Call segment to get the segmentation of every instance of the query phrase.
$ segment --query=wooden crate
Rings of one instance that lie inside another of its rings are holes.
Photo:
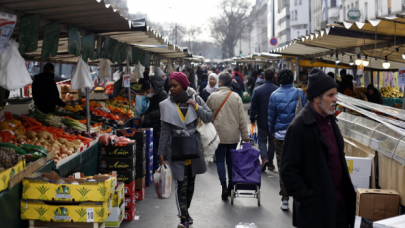
[[[66,222],[44,222],[37,220],[29,220],[29,228],[44,227],[74,227],[74,228],[78,227],[82,228],[86,227],[91,228],[105,228],[105,222],[101,223],[97,223],[71,222],[72,223]]]

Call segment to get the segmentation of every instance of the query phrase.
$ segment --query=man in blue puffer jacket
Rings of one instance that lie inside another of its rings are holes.
[[[266,171],[265,170],[267,166],[269,170],[274,170],[274,166],[273,162],[274,156],[274,148],[273,137],[269,134],[268,127],[268,105],[271,94],[279,88],[272,83],[274,75],[274,71],[271,69],[266,69],[264,72],[264,84],[254,90],[251,103],[250,110],[250,118],[252,125],[253,125],[257,119],[258,133],[258,137],[259,149],[261,154],[262,164],[262,172]],[[266,147],[268,142],[268,148]]]
[[[268,104],[268,123],[270,136],[274,134],[274,142],[278,168],[280,171],[280,166],[281,162],[283,145],[284,139],[287,129],[295,116],[296,109],[298,98],[299,98],[298,93],[300,93],[302,107],[306,106],[307,100],[305,94],[301,89],[294,88],[293,85],[294,75],[292,71],[287,69],[284,69],[279,72],[277,80],[281,85],[279,89],[270,96],[270,100]],[[288,203],[289,197],[280,178],[280,191],[279,193],[282,197],[282,202],[280,208],[283,210],[288,210]]]

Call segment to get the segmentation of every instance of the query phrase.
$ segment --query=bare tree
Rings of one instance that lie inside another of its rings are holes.
[[[250,4],[243,0],[222,0],[218,7],[223,9],[223,11],[218,18],[213,18],[210,20],[211,26],[211,36],[221,44],[223,53],[227,53],[227,57],[231,57],[235,56],[234,52],[234,48],[238,40],[241,36],[248,23],[249,13]]]
[[[201,27],[197,26],[195,27],[190,27],[186,29],[185,30],[184,32],[185,34],[183,42],[188,42],[188,46],[189,50],[194,51],[195,51],[197,42],[197,36],[201,34],[202,32]],[[193,47],[191,43],[191,42],[193,42]]]

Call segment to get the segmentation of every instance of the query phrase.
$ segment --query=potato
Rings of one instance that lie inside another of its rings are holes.
[[[40,136],[39,140],[38,141],[39,143],[44,144],[45,143],[45,139],[44,138]]]
[[[50,145],[53,146],[51,147],[58,149],[60,149],[60,146],[58,144],[54,143]]]
[[[64,138],[59,138],[58,141],[63,144],[66,144],[64,143],[69,142]]]
[[[26,132],[26,136],[31,139],[37,137],[37,135],[34,131],[30,130]]]
[[[27,139],[27,136],[22,134],[15,134],[15,137],[17,140],[21,138],[26,139]]]
[[[72,143],[79,145],[82,143],[81,140],[77,139],[77,140],[72,141]]]
[[[67,148],[68,152],[69,152],[69,151],[73,153],[75,151],[73,147],[69,147]]]
[[[34,143],[38,141],[39,139],[37,137],[33,137],[35,138],[32,138],[32,142]]]

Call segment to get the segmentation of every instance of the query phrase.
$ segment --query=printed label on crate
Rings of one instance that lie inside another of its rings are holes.
[[[87,208],[87,222],[94,222],[94,208]]]
[[[72,195],[70,195],[71,191],[66,185],[63,185],[59,186],[56,190],[55,198],[60,199],[72,199]]]
[[[53,218],[54,220],[58,220],[62,221],[67,220],[71,220],[71,217],[69,215],[69,211],[64,207],[60,207],[54,211],[55,216],[54,214]]]

